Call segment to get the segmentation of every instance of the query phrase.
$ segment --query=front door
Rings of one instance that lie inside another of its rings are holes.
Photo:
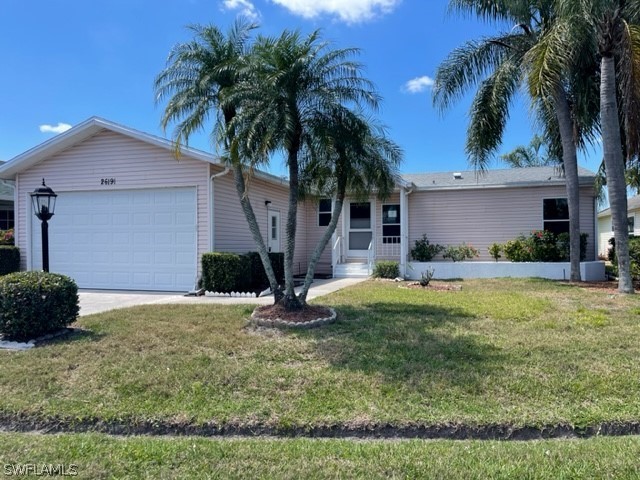
[[[347,223],[348,233],[347,237],[348,247],[348,257],[355,258],[367,258],[369,246],[373,238],[372,209],[372,202],[350,202],[347,211]]]
[[[268,213],[268,222],[269,227],[268,236],[268,248],[270,252],[281,252],[280,231],[280,211],[271,211],[271,209]]]

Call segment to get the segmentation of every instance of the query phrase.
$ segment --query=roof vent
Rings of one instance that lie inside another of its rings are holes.
[[[454,172],[453,174],[453,178],[456,180],[458,180],[462,179],[462,173],[460,172]]]

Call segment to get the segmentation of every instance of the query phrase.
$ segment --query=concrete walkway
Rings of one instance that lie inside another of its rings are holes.
[[[195,296],[185,296],[181,293],[161,292],[145,292],[98,290],[87,290],[81,289],[79,293],[80,305],[80,316],[88,315],[120,308],[125,308],[139,305],[160,304],[269,304],[273,302],[273,296],[254,298],[243,298]],[[367,278],[338,278],[340,279],[315,280],[309,291],[308,300],[321,296],[364,281]]]

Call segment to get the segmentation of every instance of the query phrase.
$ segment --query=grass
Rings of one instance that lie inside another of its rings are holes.
[[[82,420],[204,422],[269,425],[279,427],[336,424],[355,426],[374,423],[411,424],[465,423],[469,425],[504,424],[536,426],[553,424],[590,425],[610,421],[640,420],[640,298],[621,296],[545,280],[503,280],[465,281],[461,291],[423,291],[399,288],[395,283],[370,281],[319,299],[339,310],[339,322],[326,328],[304,331],[260,331],[244,327],[253,307],[205,305],[145,306],[84,317],[77,322],[91,332],[24,352],[0,352],[0,413]]]
[[[94,434],[48,436],[21,434],[0,434],[0,466],[2,473],[25,464],[46,465],[75,465],[80,478],[92,479],[111,478],[274,478],[282,479],[313,478],[357,478],[376,479],[399,478],[532,479],[609,478],[638,478],[640,472],[637,460],[640,456],[640,439],[631,437],[521,442],[469,441],[366,441],[293,439],[251,439],[154,438],[142,437],[117,438]]]

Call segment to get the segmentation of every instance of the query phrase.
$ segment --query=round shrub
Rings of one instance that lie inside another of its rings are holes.
[[[78,288],[74,281],[63,275],[44,272],[20,272],[10,274],[0,278],[0,331],[6,339],[23,341],[56,331],[74,322],[79,314],[78,295]]]
[[[375,264],[373,272],[373,277],[377,278],[396,279],[399,275],[399,263],[395,261],[380,261]]]

